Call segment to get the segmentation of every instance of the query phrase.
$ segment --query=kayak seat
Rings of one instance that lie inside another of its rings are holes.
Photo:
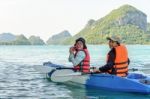
[[[147,77],[141,74],[133,73],[129,73],[131,74],[128,74],[127,78],[132,79],[145,79]]]

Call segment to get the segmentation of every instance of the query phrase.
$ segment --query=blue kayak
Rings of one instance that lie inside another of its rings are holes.
[[[106,74],[91,74],[78,76],[74,76],[73,79],[72,79],[67,82],[64,83],[69,83],[69,82],[73,83],[82,84],[88,87],[93,87],[101,89],[110,90],[112,91],[131,92],[145,94],[150,94],[150,78],[148,77],[143,76],[139,74],[133,73],[130,74],[126,77],[119,77],[114,75]],[[47,77],[51,79],[51,76],[47,75],[49,76]]]
[[[105,74],[84,74],[77,72],[73,72],[75,71],[71,70],[70,74],[67,76],[64,75],[64,78],[63,77],[63,72],[61,75],[61,72],[65,71],[65,72],[68,70],[60,70],[55,69],[46,74],[49,79],[52,79],[52,76],[55,71],[57,71],[60,73],[60,77],[62,77],[62,79],[67,79],[65,78],[72,76],[72,78],[69,78],[68,81],[64,82],[65,83],[73,83],[85,85],[87,87],[93,87],[95,88],[109,90],[114,91],[125,92],[129,92],[145,94],[150,94],[150,77],[139,73],[129,73],[127,77],[120,77],[115,75]],[[56,77],[58,77],[57,75]],[[74,74],[76,75],[73,75]]]
[[[148,78],[144,76],[141,74],[132,73],[130,74],[126,77],[119,77],[114,75],[106,74],[98,74],[90,75],[89,79],[87,80],[85,85],[89,86],[98,87],[96,88],[106,89],[114,91],[130,92],[142,93],[145,94],[150,94],[150,78]]]

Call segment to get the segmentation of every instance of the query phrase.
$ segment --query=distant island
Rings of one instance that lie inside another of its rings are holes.
[[[106,37],[113,35],[117,35],[121,37],[124,40],[121,42],[128,44],[150,44],[150,23],[147,22],[147,15],[141,11],[130,5],[124,5],[120,7],[120,8],[112,10],[109,14],[104,17],[97,20],[91,19],[87,22],[86,26],[78,33],[72,37],[68,30],[65,30],[57,34],[50,37],[49,38],[46,42],[46,43],[39,37],[35,36],[31,36],[28,40],[24,35],[14,35],[11,33],[4,33],[0,34],[0,45],[42,45],[49,44],[47,45],[54,44],[73,44],[75,39],[79,37],[84,37],[86,40],[88,44],[106,44]]]
[[[54,35],[48,39],[47,44],[50,44],[48,45],[53,44],[63,44],[63,40],[64,42],[67,38],[68,39],[72,37],[70,33],[68,32],[70,31],[65,30],[61,32],[55,35]]]
[[[32,36],[28,39],[23,35],[14,35],[10,33],[4,33],[0,34],[0,45],[45,45],[44,41],[41,39],[39,38],[41,37],[36,36]]]

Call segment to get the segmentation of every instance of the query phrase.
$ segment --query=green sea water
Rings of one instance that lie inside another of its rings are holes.
[[[35,70],[34,70],[33,66],[36,65],[40,65],[44,62],[50,61],[54,63],[59,64],[71,66],[71,63],[68,62],[69,50],[70,46],[66,45],[67,46],[57,45],[51,45],[49,46],[0,46],[0,98],[25,99],[150,99],[150,95],[145,95],[129,93],[111,92],[113,91],[101,90],[97,89],[89,88],[88,89],[81,85],[82,86],[60,84],[54,83],[47,80],[44,75]],[[130,68],[134,67],[137,68],[150,68],[150,46],[148,45],[129,45],[127,46],[129,53],[129,57],[131,61]],[[91,65],[99,67],[105,64],[106,57],[108,50],[109,52],[109,47],[106,45],[88,45],[88,47],[91,57]],[[150,72],[146,72],[146,74],[150,74]]]

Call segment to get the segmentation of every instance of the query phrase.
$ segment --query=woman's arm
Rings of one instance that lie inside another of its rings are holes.
[[[85,55],[84,51],[78,51],[77,55],[76,53],[76,58],[75,55],[72,53],[70,53],[69,57],[69,61],[73,63],[73,66],[76,66],[81,63],[84,59],[86,55]]]

